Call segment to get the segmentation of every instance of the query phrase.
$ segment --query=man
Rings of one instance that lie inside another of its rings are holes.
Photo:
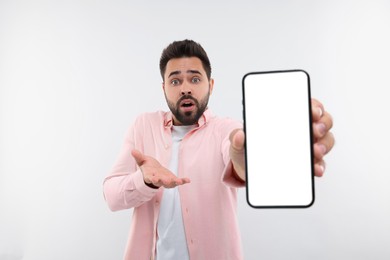
[[[215,117],[207,107],[209,97],[213,91],[214,81],[211,77],[211,67],[206,52],[199,44],[189,40],[172,42],[163,52],[160,61],[160,69],[163,80],[162,86],[170,112],[158,112],[144,114],[138,117],[128,132],[121,153],[111,172],[104,182],[104,190],[105,198],[112,211],[134,208],[130,234],[124,259],[150,260],[185,259],[197,260],[214,259],[223,260],[243,259],[236,214],[237,200],[237,188],[245,186],[244,136],[242,124],[233,120]],[[332,126],[332,120],[319,101],[312,100],[315,143],[315,176],[322,176],[324,172],[323,156],[333,147],[334,139],[329,130]]]

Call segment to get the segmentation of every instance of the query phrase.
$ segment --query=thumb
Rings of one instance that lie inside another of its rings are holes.
[[[230,137],[230,141],[233,149],[237,151],[240,151],[244,149],[245,135],[242,129],[236,129],[231,133]]]
[[[142,166],[144,163],[146,158],[145,157],[139,150],[133,149],[131,152],[132,155],[136,162],[138,166]]]

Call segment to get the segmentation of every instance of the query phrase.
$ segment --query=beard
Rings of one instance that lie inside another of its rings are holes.
[[[168,106],[170,110],[177,120],[183,125],[192,125],[197,124],[197,123],[199,119],[207,108],[210,92],[208,92],[206,96],[199,101],[190,95],[185,95],[180,98],[176,103],[176,104],[172,102],[167,99],[166,94],[165,96]],[[180,103],[185,99],[189,99],[193,101],[196,108],[192,111],[187,111],[185,112],[180,109],[181,108]]]

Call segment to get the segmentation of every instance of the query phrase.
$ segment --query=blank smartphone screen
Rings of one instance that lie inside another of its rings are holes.
[[[259,72],[245,74],[243,80],[244,129],[246,136],[246,172],[247,200],[250,206],[257,208],[269,208],[278,207],[282,208],[297,207],[310,207],[314,202],[314,176],[312,143],[310,87],[309,75],[305,71],[299,70],[289,71]]]

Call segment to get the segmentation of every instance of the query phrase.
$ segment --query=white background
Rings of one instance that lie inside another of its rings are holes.
[[[242,120],[241,79],[244,74],[251,71],[290,69],[304,69],[310,73],[313,96],[321,100],[334,117],[334,132],[337,142],[333,152],[328,156],[326,177],[316,179],[316,203],[310,209],[256,210],[246,205],[244,189],[240,191],[238,212],[246,259],[390,259],[390,199],[389,132],[390,5],[388,1],[154,1],[1,1],[0,6],[0,260],[121,259],[125,247],[132,210],[113,213],[108,210],[102,196],[102,181],[109,171],[117,155],[127,128],[140,112],[167,109],[161,87],[158,63],[162,49],[172,41],[190,38],[200,42],[209,54],[216,83],[209,107],[217,114]]]

